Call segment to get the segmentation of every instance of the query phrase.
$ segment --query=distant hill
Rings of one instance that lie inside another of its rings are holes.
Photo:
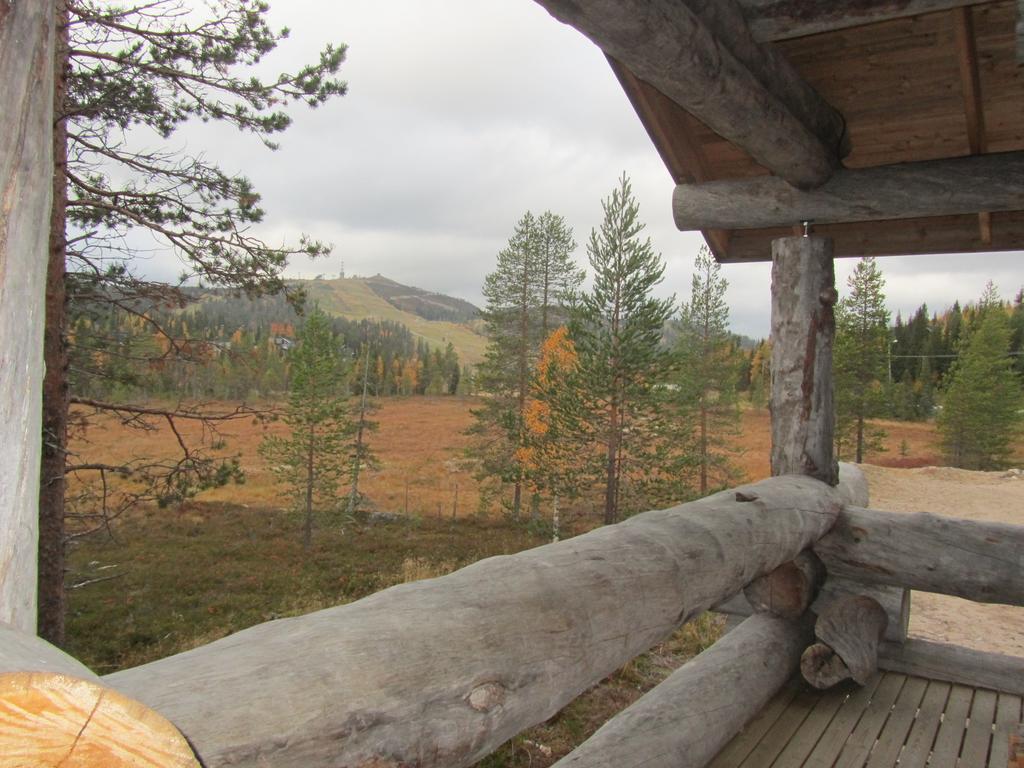
[[[479,318],[481,312],[476,306],[465,300],[418,288],[403,285],[378,274],[368,278],[359,278],[369,286],[372,291],[396,308],[415,314],[427,320],[438,320],[459,323],[471,323]]]
[[[414,336],[422,338],[433,347],[443,349],[451,341],[462,363],[476,364],[482,361],[487,342],[482,330],[478,309],[469,302],[418,288],[403,285],[380,275],[367,278],[361,277],[288,281],[304,288],[310,301],[316,301],[325,312],[353,320],[374,319],[390,320],[407,326]]]

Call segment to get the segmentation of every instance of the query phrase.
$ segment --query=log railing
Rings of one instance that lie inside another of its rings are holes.
[[[0,731],[9,732],[19,713],[7,705],[11,684],[53,692],[53,675],[86,682],[86,694],[110,688],[159,725],[166,718],[185,734],[206,765],[466,766],[520,731],[552,716],[574,697],[672,633],[681,624],[747,588],[769,611],[754,615],[606,725],[562,762],[567,765],[704,765],[799,668],[801,655],[814,642],[812,614],[855,593],[881,605],[886,616],[905,614],[905,604],[890,591],[913,587],[1020,605],[1024,528],[866,510],[866,487],[859,471],[843,466],[838,488],[801,475],[776,477],[514,555],[490,558],[441,578],[401,585],[348,605],[253,627],[208,645],[99,680],[40,641],[9,631],[0,637]],[[800,604],[770,594],[806,578],[816,583],[824,571],[805,562],[815,551],[829,574],[811,611],[793,621],[771,614],[772,606]],[[907,645],[889,641],[878,649],[881,666],[920,665]],[[1003,687],[999,657],[981,656],[979,683]],[[877,622],[867,630],[869,656],[877,646]]]

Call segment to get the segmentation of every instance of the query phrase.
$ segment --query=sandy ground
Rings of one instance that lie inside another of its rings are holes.
[[[970,519],[1011,523],[1024,525],[1024,477],[1001,472],[973,472],[943,467],[927,467],[916,469],[896,469],[863,464],[869,483],[871,508],[905,512],[925,511]],[[974,603],[956,598],[914,591],[911,603],[910,635],[1024,658],[1024,608]]]

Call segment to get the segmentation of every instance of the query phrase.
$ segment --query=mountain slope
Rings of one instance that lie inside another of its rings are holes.
[[[317,302],[325,312],[355,320],[370,319],[390,320],[406,325],[414,335],[423,339],[433,347],[443,349],[451,341],[461,362],[472,364],[482,362],[487,340],[470,323],[447,320],[432,320],[389,302],[373,288],[382,286],[391,295],[402,298],[415,297],[429,307],[441,307],[470,316],[476,308],[467,302],[396,283],[378,275],[373,278],[348,278],[289,281],[306,289],[309,302]],[[403,301],[398,302],[412,309],[417,302]],[[423,309],[425,313],[429,314],[431,309]]]

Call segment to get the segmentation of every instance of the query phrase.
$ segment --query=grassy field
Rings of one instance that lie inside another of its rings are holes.
[[[370,438],[381,464],[362,483],[374,510],[390,516],[362,515],[355,519],[336,514],[319,516],[311,553],[301,550],[300,522],[281,495],[256,450],[263,435],[284,429],[281,424],[248,419],[227,423],[219,435],[204,434],[195,424],[185,426],[187,438],[215,447],[214,453],[239,457],[247,482],[204,492],[186,503],[164,509],[134,509],[113,524],[113,537],[96,536],[76,541],[70,552],[70,585],[94,582],[69,590],[68,650],[101,674],[135,665],[202,644],[260,622],[352,601],[395,583],[441,574],[487,556],[514,552],[546,542],[541,533],[507,522],[497,508],[480,513],[478,488],[465,459],[473,399],[420,397],[386,400],[375,417],[381,426]],[[566,753],[616,711],[623,708],[716,638],[720,629],[704,617],[579,698],[554,719],[517,737],[482,763],[490,768],[544,768]],[[72,450],[94,461],[117,463],[133,457],[165,455],[173,444],[166,428],[131,432],[108,418],[74,440]],[[867,457],[874,463],[911,467],[941,463],[937,436],[931,424],[886,423],[888,452]],[[768,476],[768,412],[746,409],[736,460],[750,481]],[[598,520],[584,511],[575,521],[576,531],[595,526]]]

